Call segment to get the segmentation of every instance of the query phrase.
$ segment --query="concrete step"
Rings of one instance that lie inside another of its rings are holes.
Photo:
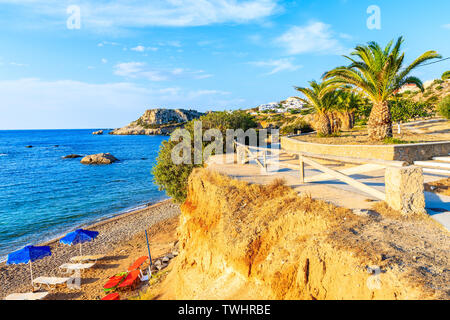
[[[437,161],[415,161],[414,163],[415,165],[424,167],[433,168],[446,169],[450,169],[450,163]]]
[[[450,162],[450,157],[433,157],[433,160],[438,161],[446,162]]]
[[[427,168],[423,168],[423,172],[426,173],[442,175],[450,176],[450,170],[438,169]]]

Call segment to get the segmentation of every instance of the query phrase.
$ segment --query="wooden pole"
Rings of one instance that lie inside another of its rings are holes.
[[[265,171],[267,174],[267,153],[265,150],[263,154],[264,166]]]
[[[303,160],[305,162],[309,165],[342,181],[354,187],[359,190],[367,193],[380,200],[385,201],[387,196],[382,192],[375,189],[371,187],[367,186],[360,182],[340,172],[333,170],[306,157],[304,157]]]
[[[304,168],[304,164],[303,157],[302,155],[299,155],[300,174],[300,178],[302,184],[303,183],[305,182]]]

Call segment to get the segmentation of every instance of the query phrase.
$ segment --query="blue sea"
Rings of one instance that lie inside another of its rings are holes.
[[[92,223],[145,205],[166,199],[164,192],[160,192],[152,180],[151,169],[155,163],[160,144],[168,137],[158,136],[137,136],[91,135],[96,129],[82,130],[34,130],[0,131],[0,260],[4,259],[7,254],[27,244],[37,244],[56,237],[77,227]],[[79,159],[61,159],[68,154],[86,155],[110,152],[121,161],[110,165],[82,165]],[[32,144],[32,148],[25,147]]]

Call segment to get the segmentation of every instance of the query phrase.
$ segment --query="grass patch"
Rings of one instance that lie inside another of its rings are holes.
[[[341,135],[341,133],[339,132],[335,132],[337,133],[328,134],[324,134],[318,133],[317,137],[318,136],[320,138],[325,138],[340,137]]]
[[[391,137],[387,138],[386,137],[383,141],[384,144],[404,144],[415,143],[412,141],[407,141]]]

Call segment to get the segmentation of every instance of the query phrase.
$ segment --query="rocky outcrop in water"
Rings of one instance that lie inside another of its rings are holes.
[[[204,114],[194,110],[174,109],[152,109],[150,110],[146,110],[144,114],[137,120],[124,127],[113,130],[108,134],[119,135],[168,135],[177,128],[182,126],[187,122],[200,117]]]
[[[104,131],[102,130],[98,130],[100,131],[96,131],[91,134],[95,135],[103,135]]]
[[[62,158],[64,159],[69,159],[80,158],[83,156],[76,154],[69,154],[71,155],[67,155]]]
[[[111,164],[119,160],[109,153],[99,153],[101,154],[88,155],[81,159],[81,163],[84,164]]]

